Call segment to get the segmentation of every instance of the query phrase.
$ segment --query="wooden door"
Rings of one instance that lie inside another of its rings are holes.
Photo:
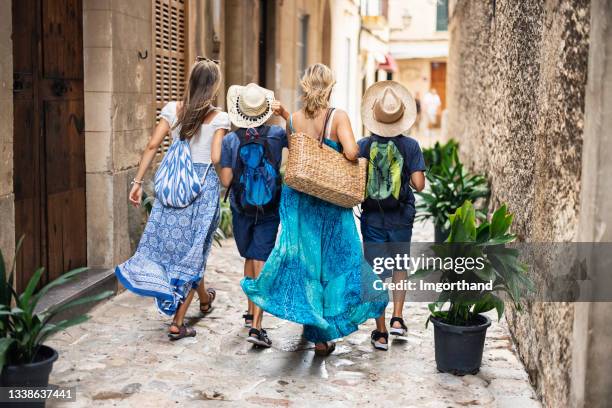
[[[22,290],[37,266],[44,266],[46,270],[43,281],[53,280],[66,271],[86,264],[85,162],[83,86],[82,0],[51,1],[39,0],[13,0],[14,112],[14,177],[16,238],[25,237],[18,259],[17,287]]]
[[[431,62],[431,88],[436,89],[441,101],[441,105],[436,122],[437,126],[439,126],[441,122],[441,114],[446,107],[446,62]]]

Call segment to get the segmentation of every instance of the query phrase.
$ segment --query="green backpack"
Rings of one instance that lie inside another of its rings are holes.
[[[386,210],[398,208],[407,198],[407,192],[408,184],[404,177],[404,157],[401,152],[399,146],[392,140],[379,138],[372,136],[372,141],[370,142],[366,152],[366,156],[369,160],[367,184],[366,187],[366,199],[362,207],[367,208],[373,208]]]

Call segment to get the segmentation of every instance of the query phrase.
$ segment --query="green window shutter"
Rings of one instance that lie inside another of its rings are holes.
[[[436,31],[448,31],[448,0],[437,0],[436,27]]]

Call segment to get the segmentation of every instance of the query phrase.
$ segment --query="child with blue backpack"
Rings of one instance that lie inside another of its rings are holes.
[[[364,126],[373,134],[358,141],[361,156],[369,160],[366,194],[366,198],[362,205],[361,228],[366,257],[371,258],[368,254],[368,249],[376,252],[375,256],[394,257],[398,250],[409,254],[409,250],[415,213],[415,200],[413,189],[420,191],[424,188],[425,182],[424,172],[426,168],[421,150],[417,141],[404,135],[414,123],[416,116],[416,103],[406,88],[394,81],[380,81],[368,88],[363,96],[361,114]],[[399,290],[393,290],[393,310],[389,333],[386,328],[384,312],[376,321],[377,328],[371,333],[371,343],[378,350],[388,350],[388,334],[403,336],[408,331],[402,316],[406,292]],[[407,271],[388,271],[382,275],[381,280],[391,276],[395,283],[407,279]]]
[[[231,122],[238,128],[226,136],[222,143],[220,180],[230,195],[230,205],[232,213],[234,238],[240,255],[245,258],[244,275],[256,279],[274,247],[280,222],[279,209],[281,186],[280,167],[282,159],[282,150],[287,147],[287,137],[285,129],[279,126],[265,124],[272,114],[275,102],[273,92],[252,83],[245,86],[234,85],[229,88],[227,97],[228,105],[228,112]],[[263,311],[249,300],[248,308],[244,316],[245,326],[250,328],[247,341],[259,347],[270,347],[272,343],[262,325]]]

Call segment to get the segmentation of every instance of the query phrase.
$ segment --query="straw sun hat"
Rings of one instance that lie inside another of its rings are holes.
[[[274,92],[270,90],[263,88],[252,82],[245,86],[233,85],[228,89],[227,98],[228,113],[231,121],[234,125],[240,128],[250,128],[259,126],[265,123],[272,114],[271,104],[274,100]]]
[[[401,134],[407,131],[414,124],[416,117],[416,104],[413,98],[405,87],[394,81],[380,81],[369,87],[364,94],[361,109],[361,116],[365,127],[374,134],[384,137],[393,137]]]

